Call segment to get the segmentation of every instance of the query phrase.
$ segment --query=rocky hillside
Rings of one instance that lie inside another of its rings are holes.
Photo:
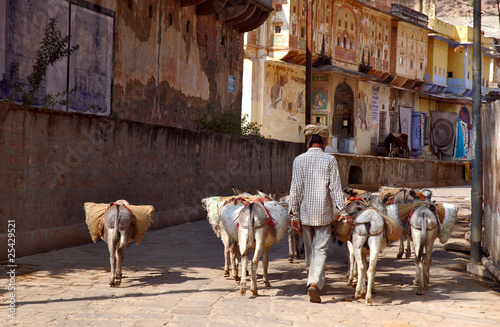
[[[469,0],[436,0],[436,15],[440,17],[444,16],[447,17],[457,17],[470,16],[472,20],[473,12],[473,1]],[[481,0],[481,10],[485,16],[498,16],[497,0]]]

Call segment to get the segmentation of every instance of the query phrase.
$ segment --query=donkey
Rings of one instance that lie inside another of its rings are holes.
[[[439,221],[437,217],[435,205],[421,205],[415,208],[409,219],[411,226],[411,237],[414,243],[415,255],[416,272],[414,284],[418,286],[416,294],[418,295],[422,295],[424,289],[428,289],[429,275],[429,271],[432,260],[433,244],[439,233]]]
[[[118,201],[112,204],[106,211],[103,218],[103,231],[102,238],[107,243],[110,254],[111,276],[109,285],[112,287],[121,285],[122,276],[122,260],[123,262],[125,248],[131,245],[135,235],[135,227],[133,223],[134,218],[131,212],[127,208],[121,205],[129,205],[123,199],[121,203]]]
[[[257,271],[260,258],[263,252],[263,280],[266,287],[270,287],[268,276],[269,252],[271,245],[281,240],[277,238],[277,232],[275,226],[270,223],[271,219],[265,206],[260,202],[253,202],[243,208],[239,215],[238,243],[240,252],[242,256],[242,275],[240,285],[240,291],[241,295],[246,295],[246,278],[247,274],[246,269],[248,262],[248,258],[250,249],[255,241],[255,246],[253,256],[251,263],[251,290],[254,296],[258,296],[257,285]],[[286,213],[286,209],[282,208],[285,213],[286,222],[282,221],[283,224],[289,225],[288,216]]]
[[[220,238],[224,247],[224,277],[229,277],[231,268],[232,276],[237,284],[240,280],[238,273],[238,260],[241,256],[237,244],[237,240],[230,236],[226,230],[221,220],[214,217],[214,215],[222,214],[224,210],[230,206],[242,204],[240,200],[235,199],[227,203],[217,203],[215,208],[211,207],[212,201],[216,201],[214,197],[211,197],[202,199],[202,206],[206,209],[208,214],[207,217],[212,227],[218,238]],[[213,210],[217,210],[217,212],[212,212]]]
[[[300,252],[299,247],[300,239],[302,236],[302,232],[298,233],[289,225],[288,233],[289,255],[289,262],[293,264],[294,258],[300,260]],[[289,194],[283,195],[279,195],[274,189],[270,193],[266,193],[261,190],[257,190],[259,196],[266,198],[272,201],[284,202],[288,203],[289,199]],[[303,249],[303,243],[302,246]]]
[[[378,257],[379,253],[388,245],[387,239],[384,234],[385,226],[385,221],[378,210],[384,210],[382,205],[378,203],[377,208],[369,206],[365,201],[356,199],[347,205],[346,211],[352,214],[354,219],[352,232],[350,240],[348,240],[347,245],[349,253],[349,261],[348,284],[351,286],[356,275],[356,266],[358,279],[354,297],[357,299],[365,297],[365,304],[372,305],[372,293],[374,293],[374,282]],[[370,256],[369,267],[366,267],[366,257],[369,252]]]
[[[430,201],[432,196],[432,191],[427,189],[421,190],[418,195],[415,190],[406,188],[401,188],[393,197],[391,200],[388,200],[386,195],[385,202],[383,199],[384,205],[393,204],[408,204],[420,201]],[[397,258],[400,259],[404,256],[402,255],[405,254],[405,258],[410,258],[411,256],[410,238],[408,237],[409,233],[409,227],[408,223],[406,223],[403,230],[403,233],[400,239],[400,243],[399,250],[397,254]],[[405,248],[405,240],[406,242],[406,251]]]

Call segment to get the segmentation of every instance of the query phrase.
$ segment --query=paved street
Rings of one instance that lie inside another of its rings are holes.
[[[363,300],[353,300],[354,289],[346,284],[345,245],[332,244],[327,267],[327,287],[321,294],[323,302],[319,304],[310,303],[305,291],[306,278],[304,260],[288,263],[288,245],[286,239],[271,249],[269,270],[271,287],[266,289],[259,277],[259,296],[254,298],[249,290],[246,296],[241,296],[237,285],[229,278],[223,277],[223,245],[216,237],[207,220],[147,232],[140,246],[133,245],[125,251],[122,286],[115,288],[109,287],[109,257],[106,244],[102,242],[17,258],[15,298],[16,302],[15,320],[8,318],[10,292],[7,291],[8,279],[6,267],[2,265],[0,296],[0,325],[41,326],[299,326],[500,326],[500,287],[492,282],[482,281],[466,273],[467,253],[446,251],[443,245],[436,241],[431,270],[430,288],[421,296],[416,295],[416,288],[412,283],[415,268],[413,259],[396,259],[397,243],[384,250],[379,260],[373,306],[366,306]],[[464,243],[463,237],[468,225],[467,217],[470,213],[470,187],[433,188],[436,201],[460,203],[459,221],[449,242]]]

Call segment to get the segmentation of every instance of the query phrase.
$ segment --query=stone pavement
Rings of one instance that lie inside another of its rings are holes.
[[[133,245],[126,250],[123,270],[124,278],[120,287],[112,288],[108,286],[109,272],[109,258],[106,244],[101,242],[18,258],[15,270],[15,319],[8,318],[9,299],[7,267],[2,265],[0,296],[0,326],[39,326],[311,326],[500,326],[500,287],[493,282],[480,280],[466,272],[467,253],[446,251],[443,245],[436,241],[431,270],[430,288],[419,297],[412,283],[415,268],[413,259],[396,259],[397,242],[383,251],[377,266],[376,283],[377,292],[373,299],[373,306],[366,306],[363,300],[353,300],[354,289],[346,285],[345,245],[332,244],[327,267],[327,285],[323,291],[321,304],[310,303],[305,292],[306,277],[303,259],[289,264],[287,239],[271,248],[269,271],[271,287],[266,289],[259,277],[259,296],[255,297],[248,291],[246,296],[241,296],[237,285],[229,278],[223,277],[223,248],[207,221],[203,220],[148,232],[140,246]],[[435,200],[460,203],[459,221],[449,242],[461,242],[468,227],[467,215],[470,215],[470,187],[433,188]]]

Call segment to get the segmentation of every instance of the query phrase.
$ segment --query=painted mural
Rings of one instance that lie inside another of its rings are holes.
[[[357,109],[356,122],[356,128],[362,130],[367,130],[369,126],[368,113],[369,115],[370,107],[370,99],[371,97],[364,91],[366,90],[360,90],[359,92],[359,96]]]
[[[326,111],[327,107],[327,92],[322,89],[318,89],[312,92],[312,99],[313,103],[312,104],[312,108],[313,110],[322,111]]]
[[[263,135],[270,135],[274,138],[282,140],[291,140],[300,142],[303,138],[303,134],[302,129],[304,125],[305,101],[305,70],[295,67],[291,67],[281,63],[268,61],[264,66],[265,72],[264,90],[263,95],[264,109],[262,115],[262,131]]]

